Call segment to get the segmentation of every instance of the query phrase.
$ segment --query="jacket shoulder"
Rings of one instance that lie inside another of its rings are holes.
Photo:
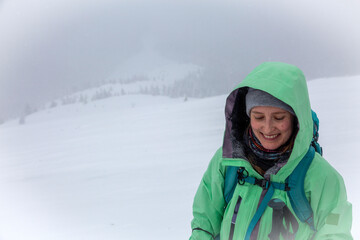
[[[334,167],[320,155],[317,152],[312,163],[306,175],[304,183],[305,192],[311,195],[311,205],[317,205],[321,208],[325,206],[330,209],[334,207],[339,202],[346,201],[346,190],[343,178]]]
[[[352,218],[351,205],[347,200],[346,190],[343,178],[334,167],[320,155],[317,152],[307,173],[305,180],[305,190],[310,202],[313,211],[315,227],[318,231],[316,235],[315,239],[352,239],[350,231]]]
[[[222,147],[220,147],[215,153],[212,158],[210,162],[208,168],[208,172],[209,170],[214,172],[214,171],[218,172],[219,171],[224,177],[225,168],[222,164],[223,154]]]
[[[332,165],[319,154],[317,153],[316,152],[313,160],[309,168],[307,175],[312,176],[313,179],[322,180],[334,178],[343,180],[341,176],[338,172]]]

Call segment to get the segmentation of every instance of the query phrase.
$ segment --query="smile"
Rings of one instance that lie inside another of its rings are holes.
[[[278,136],[280,135],[278,134],[272,135],[268,135],[262,134],[265,139],[274,139]]]

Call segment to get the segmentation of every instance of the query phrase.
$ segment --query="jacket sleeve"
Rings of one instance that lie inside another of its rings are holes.
[[[195,196],[193,206],[193,219],[191,223],[192,233],[190,240],[210,240],[215,238],[215,236],[219,234],[224,211],[225,202],[223,194],[224,180],[224,172],[225,168],[221,166],[222,152],[220,148],[215,154],[210,163],[201,181]]]
[[[333,169],[326,171],[326,176],[323,182],[322,180],[314,183],[318,184],[316,194],[312,194],[311,201],[312,207],[314,211],[315,221],[315,225],[317,232],[314,239],[317,240],[346,240],[353,239],[351,235],[352,215],[352,205],[348,202],[344,182],[341,176]]]

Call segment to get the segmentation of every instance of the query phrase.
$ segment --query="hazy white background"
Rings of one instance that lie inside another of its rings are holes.
[[[354,152],[359,145],[357,126],[360,120],[359,92],[360,58],[360,1],[154,1],[80,1],[0,0],[0,235],[1,240],[45,239],[186,239],[190,233],[191,207],[193,197],[202,175],[212,155],[221,144],[224,124],[223,110],[226,94],[257,65],[264,61],[282,61],[298,65],[308,77],[312,106],[320,117],[320,142],[323,146],[326,159],[343,175],[354,210],[354,237],[359,238],[359,231],[355,227],[360,215],[358,204],[360,200],[357,188],[359,165]],[[27,115],[19,125],[25,106],[38,109],[35,113]],[[124,84],[108,82],[126,78],[126,75],[135,81]],[[179,98],[174,98],[174,88],[184,90],[175,94]],[[135,80],[138,74],[143,76],[142,81]],[[105,98],[99,97],[99,93],[107,93]]]

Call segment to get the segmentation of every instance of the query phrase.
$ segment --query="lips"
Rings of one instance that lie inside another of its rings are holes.
[[[263,138],[267,140],[273,140],[277,138],[280,134],[268,135],[266,135],[262,133]]]

